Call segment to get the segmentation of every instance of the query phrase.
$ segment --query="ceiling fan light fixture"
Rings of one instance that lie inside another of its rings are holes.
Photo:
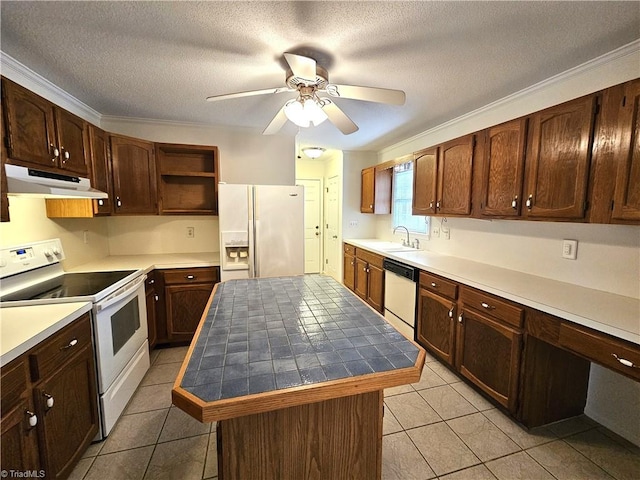
[[[323,111],[319,102],[316,98],[310,97],[308,98],[300,98],[286,102],[284,109],[284,113],[289,120],[300,127],[306,128],[312,125],[315,127],[323,122],[328,118],[325,112]]]
[[[321,147],[306,147],[302,149],[302,150],[305,155],[310,158],[313,159],[319,158],[325,151],[325,149]]]

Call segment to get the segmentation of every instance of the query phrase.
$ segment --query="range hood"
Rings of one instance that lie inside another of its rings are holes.
[[[91,187],[89,179],[80,177],[48,172],[15,165],[6,164],[5,168],[7,179],[7,195],[24,195],[48,198],[74,198],[97,199],[105,199],[109,197],[106,193]]]

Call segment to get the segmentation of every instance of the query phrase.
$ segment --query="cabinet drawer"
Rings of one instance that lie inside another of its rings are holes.
[[[563,322],[560,327],[559,340],[560,345],[573,351],[588,359],[601,364],[636,380],[640,380],[640,347],[608,336],[599,332],[582,328]]]
[[[343,246],[343,251],[345,254],[354,255],[355,257],[355,247],[349,244],[344,243]]]
[[[518,327],[522,327],[523,323],[523,308],[507,301],[486,293],[471,289],[468,286],[461,288],[461,299],[465,307],[474,309],[480,311],[506,323]]]
[[[46,340],[41,343],[40,346],[35,348],[29,356],[31,371],[31,378],[34,382],[47,376],[58,369],[69,359],[88,345],[92,346],[91,320],[89,313],[87,313]]]
[[[23,355],[6,366],[2,368],[0,389],[2,394],[0,407],[3,413],[7,411],[20,400],[21,395],[27,390],[27,376],[26,363]]]
[[[164,271],[164,280],[166,285],[177,284],[200,283],[214,283],[218,281],[218,276],[217,269],[213,268],[204,268],[180,269]]]
[[[458,288],[457,284],[449,280],[444,279],[441,277],[425,272],[421,271],[419,280],[420,286],[428,290],[439,294],[454,300],[457,298]]]
[[[384,257],[379,255],[357,247],[356,252],[356,257],[367,262],[372,265],[379,267],[379,268],[383,268],[383,263]]]

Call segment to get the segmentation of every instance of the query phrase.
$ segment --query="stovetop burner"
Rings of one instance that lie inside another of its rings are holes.
[[[125,271],[97,272],[77,273],[67,273],[31,286],[4,296],[0,297],[0,302],[33,300],[36,299],[46,299],[91,296],[95,295],[131,274],[136,270],[127,270]]]

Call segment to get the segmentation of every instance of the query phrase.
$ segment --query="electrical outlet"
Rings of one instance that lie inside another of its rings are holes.
[[[358,220],[352,220],[349,222],[349,226],[352,227],[357,227],[358,225]]]
[[[442,228],[441,230],[442,236],[443,234],[444,239],[449,240],[450,238],[450,229],[448,228]]]
[[[89,242],[89,231],[87,230],[83,230],[83,242],[84,244],[88,244]]]
[[[432,230],[432,236],[435,238],[439,238],[440,236],[440,228],[438,227],[434,227]]]
[[[195,236],[195,228],[193,227],[187,227],[186,232],[186,237],[189,238],[194,238]]]
[[[575,260],[577,257],[577,250],[578,240],[563,240],[562,251],[562,257],[568,259]]]

